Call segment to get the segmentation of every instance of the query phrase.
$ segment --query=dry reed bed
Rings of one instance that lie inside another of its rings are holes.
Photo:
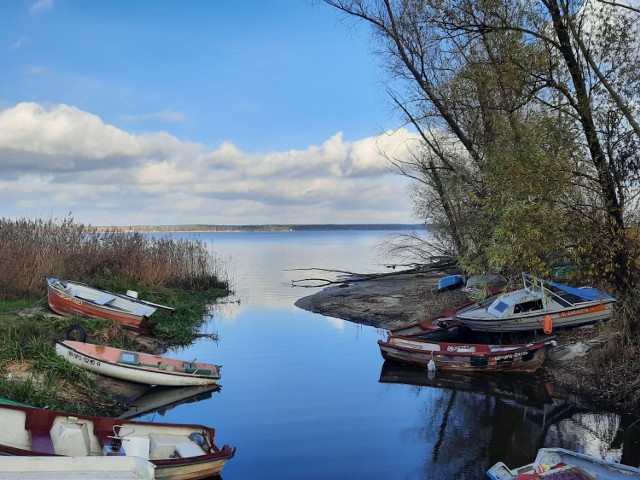
[[[45,284],[42,277],[51,276],[86,281],[93,278],[117,277],[150,287],[169,287],[187,289],[222,286],[220,266],[202,242],[197,240],[177,240],[166,237],[157,238],[139,233],[125,233],[116,228],[106,231],[99,231],[94,227],[75,222],[71,216],[61,220],[51,219],[0,219],[0,268],[3,274],[0,278],[0,300],[26,297],[42,292]]]

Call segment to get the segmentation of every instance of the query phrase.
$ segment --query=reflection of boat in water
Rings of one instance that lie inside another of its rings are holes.
[[[432,450],[424,471],[438,472],[438,478],[457,479],[482,478],[490,466],[500,459],[507,464],[521,465],[527,458],[532,459],[541,445],[556,445],[580,451],[596,449],[603,457],[624,459],[626,464],[638,459],[637,432],[628,427],[636,418],[629,418],[626,423],[613,421],[612,414],[590,414],[593,410],[572,393],[538,380],[535,376],[517,376],[497,373],[478,375],[455,372],[429,372],[424,369],[385,361],[378,380],[394,390],[409,389],[412,394],[424,400],[424,406],[417,412],[422,420],[414,434],[425,438]]]
[[[429,372],[422,368],[385,361],[382,366],[379,383],[396,383],[478,393],[513,399],[517,402],[525,405],[529,404],[538,406],[551,403],[554,396],[553,388],[550,384],[546,384],[526,377],[522,379],[512,375],[489,374],[477,375],[454,372]],[[555,396],[562,395],[562,392],[557,392]]]
[[[196,402],[210,398],[212,393],[220,390],[220,385],[201,385],[203,386],[183,387],[178,388],[158,386],[152,387],[147,390],[141,395],[129,403],[127,410],[120,414],[118,418],[129,419],[156,412],[162,415],[168,410],[182,404]]]
[[[472,394],[478,394],[499,399],[501,403],[511,405],[522,411],[522,418],[537,428],[545,429],[551,424],[570,417],[578,412],[584,410],[570,393],[551,384],[543,382],[530,377],[519,377],[497,373],[478,375],[455,372],[428,372],[422,368],[385,361],[382,367],[380,377],[380,383],[391,383],[422,386]]]

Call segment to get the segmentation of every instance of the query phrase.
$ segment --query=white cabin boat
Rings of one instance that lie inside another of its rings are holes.
[[[615,298],[593,287],[571,287],[551,281],[539,279],[523,272],[524,288],[506,292],[489,300],[457,312],[454,317],[473,330],[493,332],[505,332],[543,330],[548,333],[555,329],[581,326],[609,320],[612,314]]]

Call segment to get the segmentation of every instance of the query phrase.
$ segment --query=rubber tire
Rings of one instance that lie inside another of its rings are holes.
[[[76,324],[71,324],[65,328],[64,333],[65,339],[75,341],[85,342],[87,337],[87,333],[85,329],[82,325]]]

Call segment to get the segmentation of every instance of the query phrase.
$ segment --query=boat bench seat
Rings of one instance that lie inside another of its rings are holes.
[[[55,448],[50,433],[53,422],[53,417],[50,411],[46,410],[34,410],[31,414],[27,416],[25,423],[25,427],[29,432],[31,436],[32,447],[32,451],[47,454],[55,454]]]
[[[55,448],[49,431],[39,430],[31,430],[31,437],[32,451],[45,454],[55,454]]]
[[[212,371],[214,370],[207,369],[187,368],[185,368],[185,372],[189,374],[196,374],[204,376],[212,376],[214,372]]]
[[[199,446],[194,443],[189,441],[179,442],[175,444],[175,448],[177,453],[179,454],[181,458],[193,457],[203,455],[206,453]]]
[[[105,294],[93,301],[97,304],[100,305],[104,305],[112,301],[117,297],[113,296],[115,295]]]
[[[149,434],[150,444],[151,459],[166,458],[176,453],[182,458],[204,455],[205,453],[200,446],[181,435],[173,435]]]

